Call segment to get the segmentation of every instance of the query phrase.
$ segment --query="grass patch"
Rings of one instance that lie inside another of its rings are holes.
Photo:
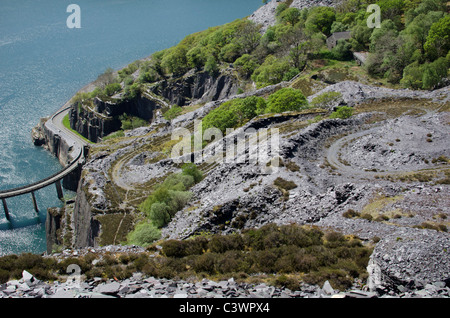
[[[105,141],[113,139],[120,138],[124,137],[125,135],[123,130],[119,130],[119,131],[114,132],[110,134],[109,135],[102,138],[102,141]]]
[[[90,144],[94,144],[95,143],[91,141],[83,136],[75,130],[70,127],[70,123],[69,116],[68,113],[63,119],[62,124],[63,122],[64,127],[66,128],[75,134],[80,138],[84,140],[86,142]]]

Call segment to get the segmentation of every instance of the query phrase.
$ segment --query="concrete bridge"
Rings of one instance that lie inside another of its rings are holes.
[[[69,165],[57,173],[44,179],[34,183],[24,186],[8,190],[0,191],[0,198],[2,202],[5,214],[6,219],[10,221],[9,211],[7,205],[6,199],[13,197],[30,193],[32,198],[32,202],[35,210],[37,213],[39,212],[34,192],[38,190],[48,186],[52,184],[56,185],[57,194],[59,199],[63,200],[63,192],[61,184],[61,180],[76,169],[83,164],[84,158],[83,151],[83,147],[80,147],[80,151],[76,159],[72,161]]]
[[[38,213],[38,206],[36,201],[35,192],[50,185],[55,184],[57,193],[59,199],[63,201],[63,192],[61,184],[62,179],[83,165],[85,161],[85,149],[87,142],[71,131],[66,128],[63,124],[63,119],[70,109],[68,102],[45,123],[46,129],[50,130],[56,135],[65,140],[70,147],[73,160],[60,171],[44,179],[37,182],[13,189],[5,190],[0,191],[0,195],[6,219],[10,222],[10,217],[6,199],[26,194],[30,194],[35,212]]]

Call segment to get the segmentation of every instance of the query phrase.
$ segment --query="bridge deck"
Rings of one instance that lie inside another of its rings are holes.
[[[63,138],[73,147],[76,157],[72,162],[60,171],[44,179],[34,183],[17,188],[0,191],[0,200],[17,196],[33,192],[48,186],[59,181],[72,172],[84,161],[84,147],[87,143],[65,127],[62,122],[70,107],[68,102],[44,124],[50,129]]]
[[[33,192],[48,186],[62,179],[76,169],[83,158],[83,151],[80,147],[80,151],[76,159],[70,164],[62,170],[44,179],[34,183],[24,186],[12,189],[0,191],[0,199],[4,199],[21,195]]]

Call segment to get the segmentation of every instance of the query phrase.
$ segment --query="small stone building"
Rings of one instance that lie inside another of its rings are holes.
[[[330,50],[336,46],[339,40],[347,40],[351,38],[351,33],[350,31],[347,31],[343,32],[336,32],[331,35],[327,40],[327,45]]]

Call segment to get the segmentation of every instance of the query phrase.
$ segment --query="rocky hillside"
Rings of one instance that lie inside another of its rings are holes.
[[[274,12],[279,3],[274,0],[263,6],[250,17],[259,27],[241,21],[192,36],[206,47],[198,47],[190,36],[178,46],[137,64],[118,72],[119,80],[108,84],[93,95],[78,96],[70,114],[71,127],[97,143],[90,146],[89,156],[83,169],[75,200],[62,209],[49,214],[49,252],[67,249],[85,251],[92,247],[134,245],[133,235],[145,228],[146,246],[153,250],[165,242],[190,241],[202,236],[226,235],[230,237],[272,224],[279,226],[293,224],[330,233],[340,232],[350,241],[356,238],[373,251],[367,264],[366,288],[378,295],[412,295],[428,286],[429,291],[435,287],[446,293],[450,283],[449,184],[450,143],[448,137],[450,88],[439,82],[433,90],[401,89],[398,84],[384,78],[370,76],[364,67],[351,60],[336,60],[318,50],[304,51],[305,64],[297,65],[285,45],[295,49],[295,42],[280,36],[279,41],[263,39],[257,33],[277,23]],[[215,140],[201,140],[197,149],[195,133],[200,120],[209,121],[212,113],[223,122],[236,118],[233,132],[224,135],[216,131]],[[146,125],[110,134],[124,127],[124,113],[146,120]],[[186,185],[185,162],[193,162],[203,177]],[[291,8],[303,9],[308,6],[335,5],[335,1],[295,1],[288,1]],[[226,32],[233,32],[238,41],[218,44],[216,40]],[[180,52],[191,64],[187,69],[171,62]],[[97,287],[85,286],[90,292],[110,288],[118,295],[122,285]],[[211,49],[212,42],[218,61],[203,57],[204,49]],[[278,144],[264,144],[264,133],[276,132],[274,139]],[[255,60],[251,63],[243,53],[248,47]],[[291,96],[277,105],[281,93]],[[291,109],[284,108],[292,99],[296,101]],[[171,187],[166,185],[167,180],[179,180]],[[194,288],[186,283],[183,295]],[[202,253],[206,259],[211,254],[206,247]],[[188,142],[180,148],[180,135]],[[249,66],[254,73],[250,75],[242,65]],[[255,35],[258,45],[252,45],[254,39],[245,34]],[[174,150],[189,149],[183,155]],[[280,111],[273,111],[272,105],[280,106]],[[243,58],[235,58],[235,48]],[[235,63],[227,62],[230,54]],[[239,143],[247,135],[247,143]],[[284,28],[293,28],[289,21]],[[264,49],[273,49],[273,56]],[[343,248],[342,255],[351,253]]]

